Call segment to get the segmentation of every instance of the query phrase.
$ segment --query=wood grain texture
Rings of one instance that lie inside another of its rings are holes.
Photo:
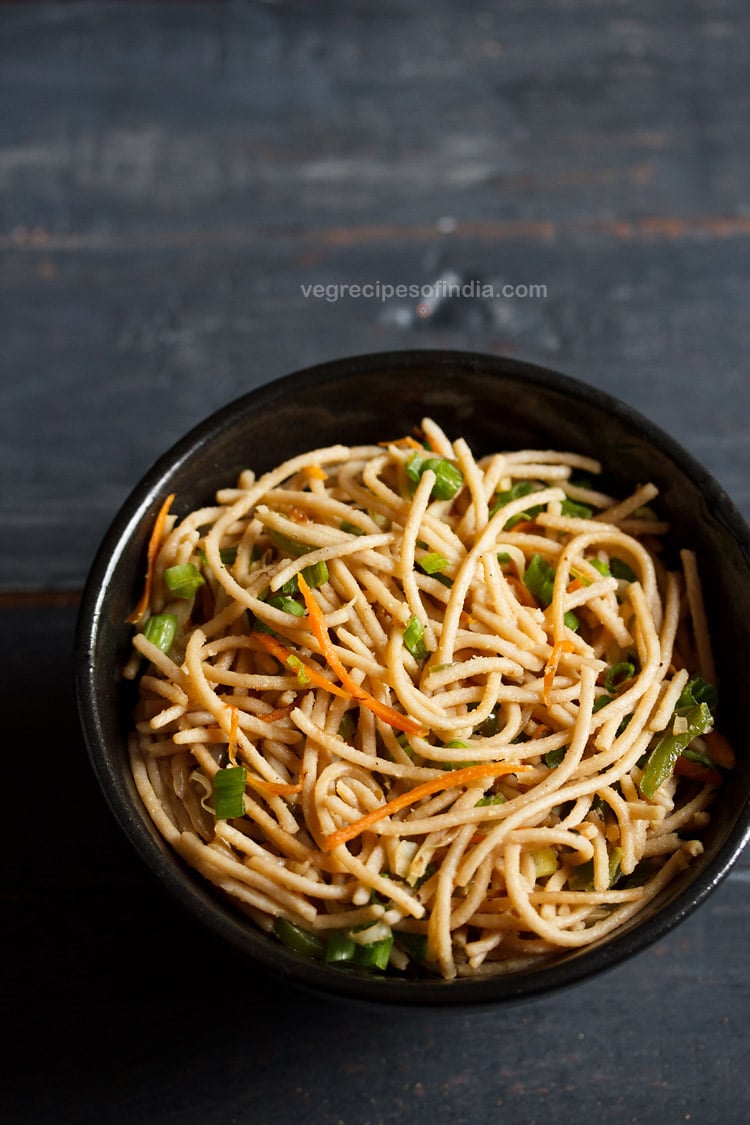
[[[212,410],[272,377],[335,356],[404,347],[466,347],[547,363],[620,396],[659,423],[705,463],[750,516],[750,68],[750,11],[741,0],[546,0],[310,3],[0,3],[0,627],[10,659],[2,680],[12,789],[6,796],[5,868],[0,903],[13,971],[3,974],[3,1011],[15,1038],[0,1096],[3,1119],[22,1123],[284,1125],[303,1116],[318,1125],[583,1121],[744,1125],[749,1116],[748,855],[698,913],[633,961],[570,992],[502,1012],[395,1013],[315,1000],[239,961],[161,895],[114,827],[87,765],[75,712],[70,664],[76,598],[100,537],[127,492],[163,449]],[[545,296],[443,300],[427,318],[416,314],[417,299],[305,298],[302,285],[430,284],[443,277],[494,285],[544,285]],[[213,982],[222,971],[239,983],[217,998]],[[29,727],[38,715],[55,715],[54,729]],[[25,803],[34,795],[34,831]]]
[[[3,6],[0,69],[7,112],[0,123],[0,315],[4,404],[0,424],[5,474],[15,483],[0,500],[2,537],[26,548],[3,551],[0,585],[77,588],[108,520],[139,476],[165,447],[211,410],[261,381],[335,355],[410,346],[449,346],[508,353],[548,363],[617,393],[665,426],[713,470],[745,512],[750,511],[748,320],[749,278],[747,12],[741,3],[665,4],[506,4],[500,14],[472,1],[458,9],[444,0],[421,12],[403,4],[310,7],[303,4],[11,4]],[[428,284],[444,275],[491,283],[543,285],[544,299],[452,300],[426,321],[415,316],[415,302],[305,299],[299,286],[374,282]]]

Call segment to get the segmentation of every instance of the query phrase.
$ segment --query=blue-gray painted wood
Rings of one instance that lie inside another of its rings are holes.
[[[323,1125],[507,1119],[522,1125],[543,1121],[743,1123],[749,1119],[748,856],[698,914],[633,962],[565,994],[502,1012],[392,1014],[315,1001],[238,962],[160,895],[114,827],[87,769],[74,709],[69,664],[75,608],[35,595],[79,590],[99,538],[123,497],[162,450],[211,410],[269,378],[333,356],[403,347],[469,347],[547,363],[616,393],[669,430],[714,472],[746,514],[750,514],[750,108],[747,6],[739,0],[572,0],[564,5],[538,1],[286,3],[5,3],[0,6],[0,579],[4,650],[14,654],[4,678],[7,777],[3,927],[10,946],[3,986],[4,1014],[15,1041],[0,1099],[13,1123],[284,1123],[304,1116]],[[545,297],[449,300],[420,318],[416,299],[306,299],[302,285],[427,284],[454,276],[465,282],[545,286]],[[213,973],[237,972],[237,985],[214,999]]]

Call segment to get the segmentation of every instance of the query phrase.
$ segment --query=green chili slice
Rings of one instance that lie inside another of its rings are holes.
[[[668,733],[663,735],[649,757],[640,784],[640,788],[644,796],[651,799],[663,783],[672,775],[678,758],[694,739],[705,732],[713,723],[712,713],[705,702],[687,709],[684,715],[687,725],[686,730],[680,734]]]

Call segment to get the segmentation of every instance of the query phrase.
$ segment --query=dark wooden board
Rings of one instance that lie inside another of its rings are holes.
[[[2,679],[9,781],[1,906],[8,953],[2,988],[3,1011],[14,1040],[0,1094],[2,1116],[14,1123],[283,1123],[303,1116],[321,1125],[482,1121],[743,1124],[749,1119],[748,854],[706,904],[667,938],[626,965],[566,993],[500,1012],[411,1013],[355,1008],[307,996],[239,961],[159,893],[105,809],[85,757],[74,706],[70,657],[77,596],[100,537],[126,494],[162,450],[213,409],[270,378],[334,356],[405,347],[451,347],[510,354],[565,370],[630,402],[673,434],[716,475],[746,515],[750,515],[750,86],[750,10],[739,0],[605,0],[384,3],[0,3],[0,622],[8,664]],[[477,284],[544,286],[544,296],[450,299],[420,318],[416,299],[306,298],[301,286],[430,285],[442,278]],[[216,994],[221,973],[235,982]]]

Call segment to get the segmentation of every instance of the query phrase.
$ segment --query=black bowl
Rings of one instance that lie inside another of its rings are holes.
[[[208,418],[161,457],[125,502],[106,535],[88,578],[79,617],[76,651],[77,690],[82,724],[93,768],[114,815],[132,844],[166,889],[215,932],[257,962],[298,983],[341,996],[406,1005],[453,1005],[518,1001],[577,982],[618,963],[656,941],[694,910],[726,875],[750,836],[750,757],[744,753],[744,698],[750,678],[750,531],[735,507],[709,473],[660,429],[626,405],[568,376],[514,360],[464,352],[411,351],[360,356],[327,363],[281,378],[238,399]],[[129,649],[130,629],[124,622],[140,591],[147,534],[159,503],[166,494],[176,492],[175,511],[180,515],[211,501],[217,488],[232,484],[243,467],[263,471],[304,450],[337,442],[366,443],[406,433],[427,414],[454,436],[463,435],[477,454],[503,448],[547,446],[584,452],[600,459],[624,495],[638,482],[653,480],[661,490],[660,504],[674,527],[674,542],[697,550],[704,579],[722,692],[722,728],[738,751],[738,766],[715,802],[702,856],[631,924],[607,939],[528,971],[494,978],[445,980],[353,975],[303,958],[257,930],[169,849],[146,814],[132,780],[125,747],[133,703],[132,686],[119,675]]]

